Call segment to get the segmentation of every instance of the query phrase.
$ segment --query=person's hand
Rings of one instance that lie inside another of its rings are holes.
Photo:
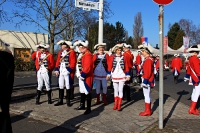
[[[110,75],[107,75],[106,78],[106,80],[109,80],[110,79]]]
[[[57,71],[55,71],[56,77],[60,76],[59,75],[59,72]]]
[[[130,77],[126,77],[126,81],[129,81],[130,79]]]

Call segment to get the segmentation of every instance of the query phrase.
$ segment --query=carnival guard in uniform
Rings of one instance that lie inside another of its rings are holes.
[[[102,100],[105,106],[106,105],[108,104],[106,99],[107,89],[107,80],[106,80],[108,64],[109,60],[109,56],[108,54],[104,52],[106,44],[107,43],[101,43],[96,45],[95,44],[94,49],[98,50],[96,51],[98,52],[93,55],[93,59],[94,69],[93,67],[94,73],[94,78],[96,85],[96,95],[97,99],[96,104],[97,106],[100,102],[100,94],[101,90],[100,89],[102,84],[103,92],[103,98]]]
[[[140,112],[139,116],[150,116],[152,114],[151,105],[151,98],[150,94],[151,90],[149,89],[155,85],[154,82],[154,64],[153,60],[150,56],[151,53],[152,55],[152,49],[145,44],[141,44],[143,45],[139,45],[138,48],[141,49],[141,53],[144,58],[144,60],[142,68],[143,75],[142,76],[142,80],[141,87],[143,88],[143,92],[145,100],[145,110],[144,112]]]
[[[55,73],[58,78],[59,76],[59,99],[55,106],[63,105],[64,89],[65,86],[66,88],[66,96],[67,106],[70,107],[71,105],[70,101],[71,95],[71,88],[73,88],[74,80],[74,75],[76,64],[76,54],[74,50],[70,48],[72,45],[72,43],[70,41],[60,40],[57,44],[61,46],[61,50],[58,53],[55,69]]]
[[[37,73],[37,78],[38,84],[37,91],[36,104],[40,104],[39,103],[42,87],[43,87],[43,83],[44,81],[45,85],[47,91],[48,99],[48,104],[52,104],[51,95],[51,89],[50,82],[49,78],[50,80],[49,74],[50,76],[54,68],[54,59],[52,54],[47,51],[48,47],[49,49],[49,44],[41,43],[38,45],[37,46],[39,50],[38,56],[36,58],[35,62]]]
[[[93,57],[92,53],[89,50],[88,45],[88,41],[83,41],[79,40],[74,43],[74,46],[78,46],[78,48],[81,54],[79,56],[77,61],[76,70],[76,75],[79,80],[79,88],[81,95],[81,97],[80,106],[75,109],[78,110],[85,110],[85,98],[87,98],[87,107],[85,112],[83,113],[86,115],[90,113],[91,113],[91,102],[92,98],[91,95],[93,80],[93,60],[92,62]]]
[[[159,59],[159,55],[155,55],[157,56],[154,58],[156,58],[154,62],[154,76],[156,81],[159,81],[159,62],[160,64]]]
[[[200,46],[198,45],[194,45],[192,46],[187,50],[191,55],[189,59],[187,71],[188,78],[190,74],[190,77],[191,75],[193,85],[194,87],[193,86],[193,91],[191,96],[191,100],[190,107],[188,111],[189,114],[198,115],[200,114],[200,112],[196,107],[197,103],[200,93],[200,61],[198,57],[196,56],[199,54],[200,50]]]
[[[113,52],[114,50],[115,54],[111,55],[109,60],[108,71],[107,79],[108,79],[112,78],[114,89],[114,105],[113,110],[119,109],[117,110],[120,111],[121,111],[121,107],[123,94],[123,89],[125,81],[129,81],[130,79],[130,71],[128,63],[128,60],[122,55],[123,45],[124,44],[117,44],[113,47]]]
[[[132,46],[125,43],[123,43],[123,51],[124,51],[123,55],[125,59],[126,57],[128,65],[131,78],[129,81],[126,81],[123,89],[123,99],[127,98],[125,99],[128,101],[132,100],[131,99],[130,92],[130,84],[132,80],[133,72],[133,64],[134,56],[130,50],[132,47]]]
[[[136,57],[135,65],[136,75],[138,77],[139,81],[137,82],[141,83],[141,73],[140,75],[141,67],[142,60],[141,55],[141,51],[139,50],[137,51],[138,53]]]
[[[174,81],[176,85],[178,82],[178,78],[180,74],[182,66],[182,62],[180,58],[179,59],[179,54],[174,54],[175,57],[172,59],[171,66],[174,77]]]

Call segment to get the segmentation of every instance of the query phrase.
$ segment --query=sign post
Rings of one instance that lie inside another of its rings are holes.
[[[173,0],[153,0],[155,3],[159,5],[159,44],[160,46],[159,51],[160,55],[159,53],[160,58],[159,61],[160,61],[159,68],[159,129],[163,129],[163,101],[164,97],[163,92],[163,76],[164,78],[163,71],[163,39],[164,27],[163,29],[164,21],[164,5],[170,4]]]
[[[90,11],[91,9],[98,10],[99,10],[99,28],[98,39],[98,43],[103,43],[103,7],[104,9],[103,5],[103,1],[105,0],[99,0],[99,2],[95,2],[83,0],[75,0],[75,6],[78,7],[83,8],[83,10]]]
[[[98,43],[103,43],[103,0],[99,0],[99,30]]]

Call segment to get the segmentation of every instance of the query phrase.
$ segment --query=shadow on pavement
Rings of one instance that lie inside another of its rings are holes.
[[[121,110],[122,110],[133,104],[138,101],[144,99],[144,97],[142,89],[138,89],[137,92],[135,87],[131,87],[131,101],[129,102],[123,102]]]
[[[156,112],[156,110],[159,105],[159,98],[157,99],[156,100],[153,104],[152,110],[153,114],[155,110]],[[164,94],[163,97],[164,95],[163,99],[163,103],[164,105],[167,100],[169,96],[170,98],[170,95]]]
[[[184,94],[185,95],[189,94],[190,93],[184,90],[182,91],[176,93],[179,95],[179,96],[177,100],[174,104],[170,112],[166,118],[164,120],[164,128],[172,115],[177,105],[180,101],[180,100]]]
[[[82,114],[80,115],[70,119],[64,122],[64,123],[58,126],[65,127],[67,126],[68,129],[73,130],[73,132],[75,132],[79,129],[84,130],[86,132],[88,131],[86,130],[80,126],[82,125],[86,125],[87,127],[87,123],[85,123],[83,122],[91,118],[99,116],[104,109],[104,105],[100,105],[100,106],[94,109],[93,109],[91,113],[87,115]],[[42,133],[52,133],[54,130],[55,132],[57,127],[50,129]]]
[[[21,120],[25,118],[29,116],[32,111],[33,110],[28,110],[30,111],[26,111],[22,114],[16,115],[11,117],[11,123],[14,123]],[[25,117],[25,116],[26,116],[26,117]]]

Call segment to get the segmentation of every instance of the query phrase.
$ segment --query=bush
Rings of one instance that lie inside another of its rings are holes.
[[[34,61],[31,60],[30,62],[26,62],[19,58],[15,58],[14,61],[15,67],[15,71],[34,71],[35,69],[35,65]]]

